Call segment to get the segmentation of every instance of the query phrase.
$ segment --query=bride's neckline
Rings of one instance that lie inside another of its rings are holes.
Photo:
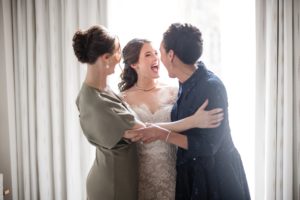
[[[134,110],[138,109],[146,112],[152,115],[153,116],[160,112],[161,111],[169,107],[169,106],[173,106],[171,104],[167,104],[159,106],[155,111],[153,111],[145,104],[141,104],[139,105],[131,105],[130,107]]]

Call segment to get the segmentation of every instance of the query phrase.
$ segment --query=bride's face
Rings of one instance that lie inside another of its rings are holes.
[[[144,43],[139,55],[139,59],[137,63],[136,63],[134,67],[139,77],[140,76],[151,78],[157,78],[159,77],[159,73],[160,61],[159,59],[157,50],[153,47],[151,43]]]

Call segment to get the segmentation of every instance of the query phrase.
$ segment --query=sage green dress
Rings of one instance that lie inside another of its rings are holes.
[[[84,83],[78,95],[76,102],[80,115],[79,115],[81,127],[85,136],[91,144],[95,145],[96,149],[96,158],[90,171],[87,180],[87,196],[88,200],[137,200],[137,156],[135,144],[128,142],[122,138],[125,131],[132,128],[135,123],[135,119],[121,99],[111,91],[103,92],[87,85]]]

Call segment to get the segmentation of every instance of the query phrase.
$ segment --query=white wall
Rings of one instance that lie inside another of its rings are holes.
[[[11,102],[14,98],[13,94],[14,94],[13,74],[12,39],[12,29],[11,16],[9,16],[11,13],[11,2],[9,1],[1,0],[0,3],[0,62],[1,60],[0,69],[0,92],[1,96],[0,101],[0,173],[3,173],[4,189],[9,189],[11,193],[3,198],[6,200],[12,199],[12,163],[10,147],[11,147],[10,138],[12,131],[15,131],[14,116],[14,102]],[[8,97],[10,97],[10,101],[8,101]],[[8,49],[4,47],[11,47]]]

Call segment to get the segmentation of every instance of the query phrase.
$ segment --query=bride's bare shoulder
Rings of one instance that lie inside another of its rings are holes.
[[[176,86],[163,83],[159,86],[160,88],[160,90],[158,95],[162,101],[163,102],[165,102],[167,104],[171,104],[175,103],[176,98],[178,93],[178,87],[176,87]]]
[[[176,93],[176,95],[178,91],[178,87],[176,86],[164,83],[159,83],[159,86],[158,86],[162,91],[171,93],[172,94]]]
[[[126,90],[121,92],[120,95],[124,101],[131,105],[132,104],[136,103],[135,102],[136,93],[137,91],[132,87]]]

